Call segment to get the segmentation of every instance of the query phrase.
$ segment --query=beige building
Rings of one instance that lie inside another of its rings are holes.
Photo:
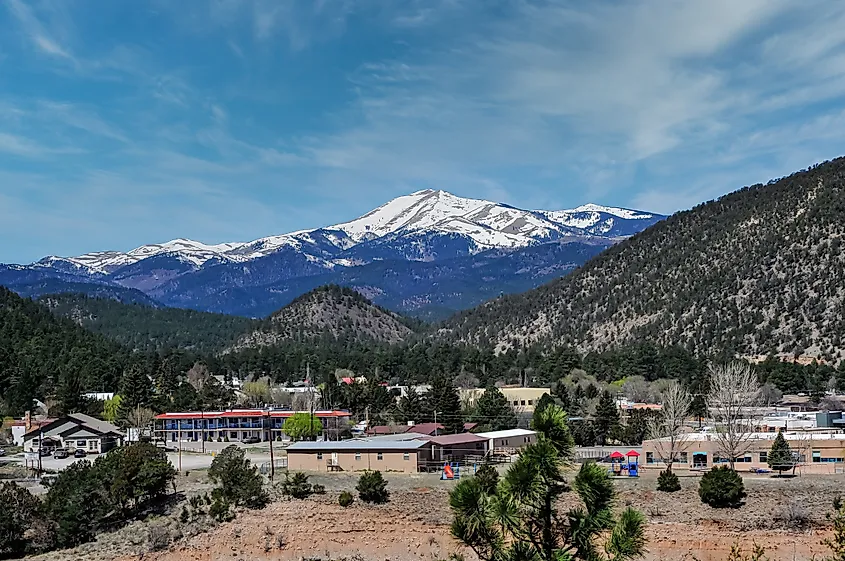
[[[477,436],[487,440],[487,450],[493,453],[506,454],[512,454],[517,452],[522,448],[536,442],[537,436],[536,432],[530,430],[517,428],[517,429],[477,433]]]
[[[806,473],[845,473],[845,433],[832,433],[792,432],[784,435],[792,450],[798,465],[797,470]],[[720,451],[717,435],[709,433],[693,433],[688,435],[680,447],[677,460],[673,465],[673,469],[707,469],[720,465],[725,465],[729,462]],[[753,433],[748,441],[748,450],[740,457],[736,459],[735,468],[740,471],[762,468],[768,469],[767,459],[777,432]],[[664,465],[661,459],[659,442],[654,440],[643,441],[643,466],[663,469]]]
[[[424,439],[401,440],[393,439],[377,439],[373,438],[336,441],[297,442],[287,448],[288,469],[292,471],[333,471],[356,472],[371,470],[386,472],[417,473],[422,465],[427,464],[429,451],[428,441]]]
[[[535,406],[544,394],[550,394],[550,388],[505,387],[498,388],[513,408],[518,413],[533,414]],[[474,406],[485,390],[481,388],[473,388],[471,389],[460,389],[459,394],[461,401],[466,405],[470,407]]]

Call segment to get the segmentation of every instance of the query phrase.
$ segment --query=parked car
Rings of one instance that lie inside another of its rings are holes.
[[[245,438],[245,439],[241,441],[246,444],[251,444],[260,443],[261,441],[259,437],[252,436],[252,437]]]
[[[86,457],[87,453],[84,449],[79,448],[74,451],[73,457],[74,455],[74,458],[82,458]]]
[[[64,448],[58,448],[53,452],[53,457],[57,459],[62,459],[67,458],[69,457],[69,453],[68,449]]]
[[[40,448],[39,451],[39,455],[42,457],[51,456],[53,451],[51,448]]]
[[[0,448],[0,457],[2,457],[6,455],[6,451],[4,449]]]

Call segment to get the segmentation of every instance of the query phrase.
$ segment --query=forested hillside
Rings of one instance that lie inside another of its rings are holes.
[[[360,294],[350,289],[334,285],[326,285],[301,296],[273,314],[251,333],[239,340],[236,348],[243,348],[275,345],[286,342],[307,342],[330,344],[331,341],[356,342],[398,343],[413,333],[411,321],[374,304]]]
[[[680,345],[698,354],[720,351],[751,355],[775,353],[812,355],[838,362],[845,354],[845,161],[843,157],[764,185],[754,185],[673,216],[599,255],[573,274],[523,294],[500,298],[450,319],[439,332],[442,339],[503,348],[538,343],[571,344],[586,350],[604,349],[632,342],[648,341],[663,345]]]
[[[90,297],[80,294],[60,294],[41,297],[38,301],[45,305],[56,315],[67,318],[92,331],[113,340],[130,349],[148,351],[176,348],[205,353],[214,353],[233,344],[239,337],[255,328],[258,322],[247,318],[172,308],[158,308],[137,304],[127,304],[111,299]]]
[[[0,286],[0,403],[0,408],[11,414],[19,414],[31,407],[33,399],[65,393],[77,395],[83,391],[110,390],[118,386],[129,355],[116,344],[89,332],[68,320],[54,317],[47,309]]]

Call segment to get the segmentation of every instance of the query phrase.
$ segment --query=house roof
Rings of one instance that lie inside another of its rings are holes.
[[[477,435],[469,433],[460,433],[458,434],[452,434],[432,437],[429,439],[431,443],[443,446],[448,446],[462,444],[485,442],[487,439],[481,437]]]
[[[518,429],[512,429],[506,430],[477,433],[478,436],[487,439],[515,438],[534,435],[537,433],[531,430],[516,428]]]
[[[418,439],[408,440],[376,439],[351,439],[353,440],[331,441],[307,441],[297,442],[287,447],[288,453],[317,451],[326,452],[338,451],[393,450],[417,450],[423,447],[428,443],[427,440]]]
[[[416,425],[410,426],[406,432],[410,432],[428,435],[433,435],[437,431],[441,431],[446,430],[444,426],[438,423],[421,423]]]
[[[407,433],[410,427],[405,425],[377,425],[366,430],[367,434],[380,435],[387,435],[400,434]]]
[[[82,428],[96,436],[111,434],[119,436],[123,436],[123,431],[113,424],[92,417],[81,413],[73,413],[61,418],[56,419],[51,422],[39,427],[35,427],[24,435],[24,440],[30,440],[43,433],[43,436],[63,436],[66,434],[71,434]]]

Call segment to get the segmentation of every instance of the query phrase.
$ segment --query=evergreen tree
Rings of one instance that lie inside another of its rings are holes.
[[[365,391],[364,398],[369,408],[369,417],[377,423],[386,422],[387,418],[392,414],[395,401],[385,385],[379,379],[372,378],[367,382]]]
[[[617,435],[620,424],[620,415],[615,401],[611,393],[606,390],[602,394],[597,406],[593,426],[596,438],[600,445],[605,445],[613,437]]]
[[[79,373],[68,370],[63,373],[60,387],[57,395],[62,413],[66,414],[82,412],[86,410],[87,401],[83,394],[83,390]]]
[[[152,396],[152,383],[143,368],[139,363],[129,368],[124,374],[123,380],[120,391],[121,399],[119,410],[119,418],[124,420],[127,419],[129,412],[139,407],[147,407],[150,405]]]
[[[442,374],[435,376],[431,383],[432,388],[426,396],[427,406],[427,411],[433,422],[435,411],[438,423],[443,425],[446,433],[458,433],[463,431],[463,422],[461,405],[458,392],[448,377]]]
[[[489,386],[483,393],[476,403],[475,407],[470,417],[470,421],[478,423],[482,428],[482,432],[504,430],[516,428],[518,423],[516,414],[508,401],[499,389],[494,386]]]
[[[767,463],[771,469],[777,471],[780,476],[784,470],[785,471],[793,469],[795,464],[791,448],[781,431],[777,435],[767,456]]]
[[[424,415],[423,411],[425,405],[423,397],[412,387],[409,387],[405,396],[401,397],[397,409],[396,420],[401,423],[405,424],[409,422],[419,423],[423,421]]]

